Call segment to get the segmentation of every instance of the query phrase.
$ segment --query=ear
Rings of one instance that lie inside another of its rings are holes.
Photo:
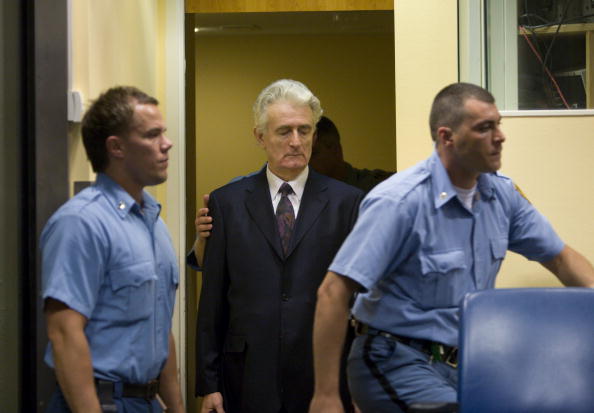
[[[253,132],[254,136],[256,139],[258,146],[259,146],[263,148],[266,146],[264,144],[263,133],[258,131],[259,130],[255,127],[254,126]]]
[[[453,142],[453,131],[448,127],[444,126],[437,128],[437,143],[442,145],[445,146],[451,145]]]
[[[312,145],[313,147],[316,143],[318,138],[318,133],[317,129],[315,129],[313,134],[312,141]]]
[[[122,140],[117,136],[113,135],[106,138],[106,148],[108,155],[114,158],[120,159],[124,157],[124,149]]]

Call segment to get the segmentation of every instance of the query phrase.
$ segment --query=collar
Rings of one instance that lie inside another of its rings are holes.
[[[287,182],[292,188],[300,203],[302,198],[305,186],[309,173],[309,168],[307,165],[302,172],[293,180]],[[266,176],[267,178],[271,196],[271,199],[274,199],[277,194],[280,187],[285,181],[284,181],[273,173],[272,172],[267,164],[266,169]]]
[[[433,181],[432,189],[435,208],[439,208],[449,201],[452,198],[457,196],[457,192],[451,181],[447,172],[440,159],[436,150],[435,150],[429,159],[428,165]],[[491,174],[481,173],[477,181],[477,191],[480,195],[480,199],[490,199],[494,197],[494,189],[490,177]]]
[[[134,198],[109,176],[103,173],[98,173],[94,186],[103,193],[121,218],[124,218],[133,210],[139,213],[143,212],[147,215],[154,215],[156,220],[160,214],[161,206],[148,192],[143,191],[143,204],[142,208],[134,199]]]

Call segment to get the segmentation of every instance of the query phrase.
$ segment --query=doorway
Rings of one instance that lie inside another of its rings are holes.
[[[251,108],[256,97],[263,88],[277,79],[288,78],[299,80],[306,84],[320,100],[325,114],[335,122],[340,132],[345,160],[357,168],[382,169],[392,171],[396,170],[394,56],[394,10],[201,13],[186,14],[187,137],[186,152],[187,192],[188,241],[195,238],[193,223],[196,209],[201,207],[202,194],[208,193],[237,177],[259,169],[265,162],[264,153],[256,145],[252,133],[253,124]],[[188,412],[196,411],[198,404],[191,396],[194,392],[194,335],[197,304],[200,288],[200,274],[188,269],[187,285],[188,337],[187,365],[188,377]]]

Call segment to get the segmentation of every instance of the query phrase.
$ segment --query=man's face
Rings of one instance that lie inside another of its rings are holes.
[[[159,184],[165,182],[167,178],[168,152],[172,146],[172,142],[165,136],[166,126],[157,105],[147,104],[136,104],[134,111],[133,125],[127,137],[121,138],[124,160],[123,166],[132,184],[142,187]]]
[[[319,173],[332,177],[333,172],[341,165],[343,160],[337,145],[330,146],[323,142],[318,137],[318,139],[313,146],[311,157],[309,164],[312,167]]]
[[[315,129],[312,110],[306,105],[299,105],[286,101],[279,101],[270,105],[267,110],[267,125],[262,132],[254,131],[259,145],[266,151],[270,170],[276,175],[285,180],[292,180],[306,167],[311,156],[313,137]]]
[[[471,98],[465,101],[466,116],[463,122],[452,132],[451,141],[453,157],[458,167],[472,174],[477,174],[497,171],[501,166],[501,159],[502,145],[505,140],[505,136],[500,128],[501,117],[496,105]]]

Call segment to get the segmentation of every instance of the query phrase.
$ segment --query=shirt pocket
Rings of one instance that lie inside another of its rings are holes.
[[[422,307],[426,309],[452,307],[458,305],[463,296],[468,290],[468,281],[465,276],[467,266],[465,260],[465,255],[463,249],[457,249],[443,252],[422,252],[419,257],[421,266],[421,275],[419,295],[419,301]]]
[[[128,321],[140,320],[149,318],[154,310],[157,284],[157,277],[154,266],[152,262],[144,262],[126,266],[116,269],[110,270],[108,274],[112,295],[109,305],[114,311],[114,319],[122,319]]]
[[[499,238],[494,238],[490,239],[490,245],[492,256],[494,261],[499,260],[503,260],[506,254],[508,245],[508,239],[503,237]]]
[[[508,239],[504,237],[499,237],[497,238],[491,238],[489,241],[490,245],[491,255],[490,265],[487,272],[487,287],[494,287],[495,280],[507,251],[508,243]]]

